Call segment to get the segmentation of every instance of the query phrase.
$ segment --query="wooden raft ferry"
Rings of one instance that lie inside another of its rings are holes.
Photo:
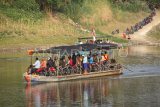
[[[23,75],[26,81],[29,82],[58,82],[62,81],[75,80],[88,78],[97,77],[103,76],[112,75],[122,74],[123,68],[119,68],[121,69],[113,70],[105,71],[97,72],[93,72],[82,74],[67,75],[65,76],[40,76],[28,75],[24,73]]]

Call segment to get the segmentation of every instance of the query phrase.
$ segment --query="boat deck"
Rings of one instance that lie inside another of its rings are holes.
[[[27,82],[58,82],[63,81],[74,80],[88,78],[97,77],[109,75],[114,75],[121,74],[123,69],[121,68],[122,69],[115,70],[103,71],[97,72],[93,72],[82,74],[77,74],[62,76],[40,76],[28,75],[24,74],[24,78],[25,78]]]

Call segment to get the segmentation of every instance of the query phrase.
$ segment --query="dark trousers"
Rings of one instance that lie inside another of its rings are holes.
[[[34,68],[33,71],[34,74],[38,68]]]

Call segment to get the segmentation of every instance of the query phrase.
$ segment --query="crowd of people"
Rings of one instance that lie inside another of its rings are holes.
[[[92,40],[88,40],[90,41],[86,40],[86,44],[95,44],[106,43],[110,43],[110,41],[107,37],[107,40],[103,39],[105,40],[98,39],[94,41]],[[82,41],[78,41],[77,45],[82,44],[84,43]]]
[[[117,33],[118,34],[119,33],[119,29],[118,28],[115,32],[114,29],[111,34],[113,35]]]
[[[126,30],[126,34],[129,34],[127,35],[132,34],[140,29],[144,28],[142,27],[149,23],[153,20],[153,16],[156,15],[156,7],[155,9],[154,5],[149,5],[149,7],[151,10],[152,11],[150,15],[142,20],[141,22],[135,24],[135,26],[131,26],[130,30],[128,27]]]
[[[114,58],[113,57],[110,61],[107,53],[108,52],[104,52],[100,54],[102,55],[99,55],[95,53],[96,54],[91,54],[91,51],[90,54],[85,53],[84,55],[77,54],[77,56],[74,52],[72,56],[68,56],[68,59],[67,56],[61,56],[63,57],[59,56],[61,57],[55,56],[54,58],[54,62],[49,56],[47,59],[47,63],[43,57],[41,64],[38,58],[35,59],[35,63],[34,64],[29,66],[28,70],[28,74],[38,74],[37,70],[43,68],[42,70],[46,69],[48,71],[50,68],[54,68],[55,69],[54,73],[56,70],[56,76],[59,71],[61,67],[61,69],[67,67],[65,66],[69,66],[68,68],[70,69],[75,67],[82,66],[79,68],[83,68],[81,70],[81,72],[84,71],[84,73],[91,72],[91,67],[94,67],[90,65],[95,64],[97,64],[98,67],[100,67],[102,63],[104,67],[108,62],[113,63],[115,63],[116,62]],[[88,71],[88,69],[89,67],[90,69],[89,69],[90,71]]]

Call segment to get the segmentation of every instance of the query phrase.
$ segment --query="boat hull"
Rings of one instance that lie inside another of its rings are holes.
[[[122,74],[123,69],[122,68],[120,69],[114,70],[104,71],[98,72],[94,72],[82,74],[67,75],[65,76],[41,76],[27,75],[25,74],[23,75],[26,81],[29,82],[57,82],[64,81],[75,80],[89,78],[98,77],[102,76],[113,75]]]

